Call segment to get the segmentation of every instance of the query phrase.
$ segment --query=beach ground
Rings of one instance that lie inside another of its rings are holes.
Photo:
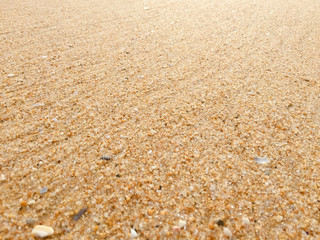
[[[47,1],[33,0],[0,1],[0,239],[33,239],[36,225],[46,225],[55,231],[48,239],[238,239],[320,239],[320,2],[316,0],[223,0],[219,1],[205,0],[90,0]]]

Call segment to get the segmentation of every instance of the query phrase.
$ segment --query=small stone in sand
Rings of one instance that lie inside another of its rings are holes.
[[[36,223],[35,219],[31,218],[27,218],[29,219],[26,219],[26,224],[30,226],[34,225],[35,221]]]
[[[48,190],[48,188],[47,187],[43,187],[40,191],[40,194],[43,194],[47,192]]]
[[[242,224],[245,225],[249,225],[250,224],[250,220],[248,218],[244,217],[242,219]]]
[[[179,221],[179,227],[182,228],[186,226],[186,221],[180,220]]]
[[[111,160],[111,156],[105,155],[100,158],[103,160],[111,161],[109,160]]]
[[[256,156],[254,160],[255,160],[256,163],[261,164],[265,164],[270,163],[270,160],[266,158],[262,157],[260,157]]]
[[[35,108],[36,107],[41,107],[45,106],[44,103],[37,103],[31,106]]]
[[[0,178],[0,182],[2,182],[6,180],[6,178],[4,174],[1,174]]]
[[[231,233],[230,229],[226,228],[225,227],[223,231],[224,233],[224,234],[230,238],[232,237],[232,231]]]
[[[12,78],[18,76],[15,74],[11,74],[13,73],[7,75],[8,78]]]
[[[85,207],[80,210],[79,211],[75,216],[74,214],[73,220],[78,221],[82,215],[86,212],[88,208],[86,207]]]
[[[216,222],[218,226],[224,226],[225,224],[223,220],[220,219]]]
[[[131,239],[134,238],[138,237],[138,236],[137,232],[133,229],[131,229],[130,239],[131,237]]]
[[[43,238],[54,234],[54,230],[50,227],[43,225],[37,225],[37,227],[36,225],[32,231],[32,235],[36,237],[40,237]]]
[[[31,205],[36,203],[36,201],[32,199],[33,200],[28,201],[27,204],[27,205]]]
[[[26,207],[28,205],[26,201],[25,200],[21,200],[20,203],[21,208],[22,207]]]
[[[181,228],[178,226],[173,226],[173,231],[176,232],[180,231]]]

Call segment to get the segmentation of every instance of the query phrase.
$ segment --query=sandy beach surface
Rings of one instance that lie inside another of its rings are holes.
[[[47,239],[303,239],[320,239],[320,2],[316,0],[69,0],[10,0],[0,0],[0,239],[31,239],[47,235]]]

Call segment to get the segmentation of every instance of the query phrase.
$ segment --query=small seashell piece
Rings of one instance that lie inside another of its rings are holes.
[[[186,226],[186,221],[180,220],[179,221],[179,227],[182,228]]]
[[[230,229],[226,228],[225,227],[223,231],[224,233],[224,234],[230,238],[232,237],[232,231],[231,233]]]
[[[11,74],[13,73],[7,75],[8,78],[12,78],[18,76],[15,74]]]
[[[131,229],[130,238],[130,239],[138,237],[138,236],[137,232],[133,229]]]
[[[254,160],[255,160],[256,163],[261,164],[265,164],[270,163],[270,160],[268,158],[260,157],[256,156]]]
[[[38,225],[34,227],[32,231],[33,236],[38,237],[39,237],[43,238],[54,234],[54,230],[50,227],[43,225]]]
[[[3,174],[1,174],[0,178],[0,182],[4,182],[6,179],[5,175]]]
[[[245,225],[249,225],[250,224],[250,220],[248,218],[244,217],[242,219],[242,224]]]
[[[173,231],[176,232],[180,231],[181,228],[178,226],[173,226]]]

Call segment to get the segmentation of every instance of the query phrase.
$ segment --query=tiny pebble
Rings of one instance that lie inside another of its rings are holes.
[[[231,233],[230,229],[226,228],[225,227],[223,231],[225,235],[231,238],[232,236],[232,231]]]
[[[5,175],[3,174],[1,174],[0,179],[1,182],[5,181],[6,179]]]
[[[37,225],[37,227],[36,225],[32,231],[32,233],[35,237],[39,237],[43,238],[51,235],[54,233],[54,230],[50,227],[43,225]]]
[[[137,232],[133,229],[131,229],[131,231],[130,238],[134,238],[138,237],[138,236]]]
[[[21,208],[22,207],[26,207],[28,205],[26,201],[25,200],[21,200],[20,203]]]
[[[105,155],[100,158],[103,160],[107,160],[107,161],[111,160],[111,157],[107,155]]]
[[[73,220],[78,221],[82,215],[86,212],[88,208],[86,207],[85,207],[80,210],[79,211],[75,216],[74,214]]]
[[[31,106],[33,107],[41,107],[45,106],[44,103],[37,103],[33,105]]]
[[[186,226],[186,221],[180,220],[179,221],[179,227],[182,228]]]
[[[150,8],[145,6],[144,9],[145,10],[149,10]]]
[[[33,200],[28,201],[27,204],[30,205],[37,203],[36,202],[36,201],[32,199]]]
[[[224,226],[225,224],[223,220],[220,219],[216,222],[218,226]]]
[[[70,233],[72,231],[67,227],[65,227],[64,230],[66,233]]]
[[[43,187],[40,191],[40,194],[43,194],[47,192],[48,190],[48,188],[47,187]]]
[[[250,220],[248,218],[244,217],[242,219],[242,224],[245,225],[249,225],[250,224]]]
[[[265,164],[270,163],[270,160],[266,158],[262,157],[255,157],[255,159],[254,159],[256,163],[261,164]]]
[[[180,227],[178,226],[173,226],[173,231],[176,232],[180,231]]]
[[[32,218],[28,218],[27,220],[26,218],[26,224],[30,226],[35,225],[33,224],[37,221],[36,220]]]
[[[7,76],[8,78],[12,78],[18,76],[15,74],[8,74]]]

